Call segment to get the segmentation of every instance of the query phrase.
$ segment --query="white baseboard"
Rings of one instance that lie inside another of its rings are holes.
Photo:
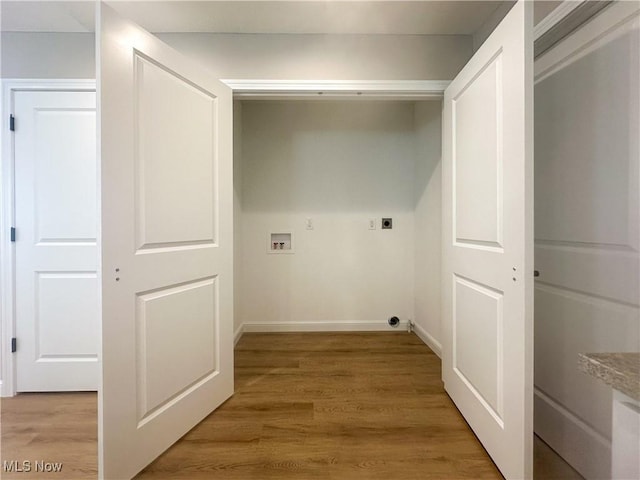
[[[397,327],[390,327],[385,319],[382,321],[324,321],[302,322],[276,322],[244,323],[242,327],[242,332],[259,332],[263,333],[272,332],[317,332],[360,331],[407,331],[407,322],[402,320]]]
[[[259,322],[254,323],[248,322],[241,325],[236,331],[234,337],[235,345],[244,333],[297,332],[339,332],[362,331],[407,331],[407,320],[402,320],[397,327],[390,327],[386,321],[326,321],[304,322]],[[440,343],[423,328],[421,326],[414,323],[413,328],[416,334],[437,356],[441,358],[442,347]]]
[[[234,346],[237,345],[237,344],[241,338],[244,332],[244,324],[243,324],[238,327],[234,334]]]
[[[610,478],[611,472],[611,441],[595,430],[570,411],[536,388],[534,395],[534,430],[536,434],[586,479],[597,479]]]
[[[440,342],[439,342],[422,327],[414,322],[413,329],[416,334],[439,358],[442,358],[442,347]]]

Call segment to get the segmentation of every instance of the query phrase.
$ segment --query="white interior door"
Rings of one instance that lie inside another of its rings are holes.
[[[111,8],[101,3],[98,9],[98,80],[101,154],[103,279],[102,294],[103,327],[102,332],[103,381],[99,404],[100,476],[120,479],[132,477],[230,396],[233,392],[232,163],[232,93],[229,88],[142,29],[118,16]]]
[[[535,264],[540,273],[535,286],[535,432],[587,479],[611,478],[612,388],[603,382],[580,371],[575,362],[581,352],[640,352],[640,8],[640,2],[616,2],[536,59],[535,114]]]
[[[18,91],[14,93],[15,131],[16,283],[16,388],[18,392],[43,391],[97,390],[99,378],[98,363],[99,333],[98,285],[96,141],[96,94],[90,91]]]
[[[533,252],[533,173],[532,122],[533,50],[531,2],[519,1],[445,91],[443,129],[443,376],[446,390],[505,477],[509,479],[531,478],[532,473],[532,436],[533,326],[532,322]]]

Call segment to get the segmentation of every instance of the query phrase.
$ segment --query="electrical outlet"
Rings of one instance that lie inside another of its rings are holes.
[[[312,230],[314,229],[313,222],[312,218],[308,217],[307,216],[305,223],[307,231],[308,230]]]
[[[368,229],[371,230],[375,230],[376,228],[376,219],[374,218],[370,218],[368,222]]]
[[[393,224],[392,222],[392,218],[382,218],[382,223],[381,221],[382,229],[392,229]]]

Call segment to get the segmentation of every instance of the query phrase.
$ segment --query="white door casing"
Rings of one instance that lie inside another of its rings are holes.
[[[232,164],[232,90],[139,27],[119,17],[111,8],[100,2],[97,25],[98,77],[102,199],[103,286],[102,291],[103,326],[102,333],[103,386],[99,399],[99,476],[106,478],[131,478],[229,397],[233,391]]]
[[[99,344],[97,217],[96,138],[96,92],[54,90],[16,91],[13,97],[16,122],[14,137],[15,172],[16,264],[15,282],[17,351],[16,356],[16,392],[97,390],[99,378],[98,352]]]
[[[509,479],[531,478],[532,473],[533,301],[533,146],[532,142],[533,68],[532,4],[521,0],[512,9],[445,91],[443,121],[443,375],[445,388],[504,476]]]

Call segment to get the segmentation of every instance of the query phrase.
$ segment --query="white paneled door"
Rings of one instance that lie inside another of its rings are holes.
[[[443,130],[443,377],[447,391],[506,479],[530,478],[532,474],[533,306],[533,144],[532,100],[533,74],[531,2],[519,1],[445,91]]]
[[[102,203],[102,313],[103,386],[100,397],[100,475],[105,478],[129,479],[233,394],[232,225],[232,91],[141,28],[119,17],[110,7],[100,3],[97,23]]]
[[[16,284],[16,388],[18,392],[43,391],[97,390],[99,382],[98,358],[99,335],[97,220],[96,133],[96,94],[91,91],[16,91],[14,95],[15,131]]]
[[[540,273],[535,286],[535,432],[586,479],[611,478],[612,391],[610,386],[576,369],[577,354],[587,352],[640,352],[640,2],[616,2],[536,60],[535,147],[536,151],[535,174],[535,262]]]

